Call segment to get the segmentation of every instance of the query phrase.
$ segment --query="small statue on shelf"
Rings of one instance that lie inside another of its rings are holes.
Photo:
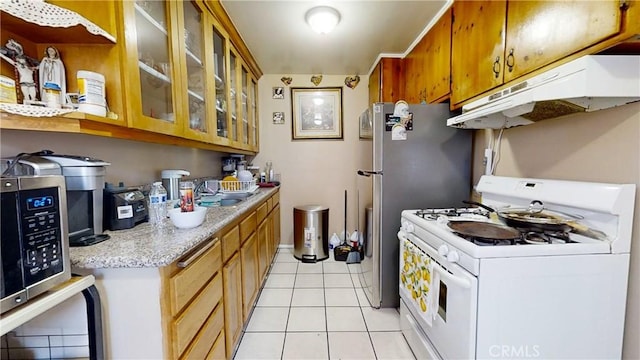
[[[14,66],[22,95],[22,102],[26,104],[38,101],[37,94],[37,90],[36,81],[34,75],[35,71],[38,70],[38,61],[25,55],[23,51],[23,47],[13,39],[9,39],[5,47],[2,48],[0,52],[0,57],[9,63]]]
[[[39,73],[40,93],[42,97],[45,92],[45,87],[60,89],[59,94],[59,99],[58,104],[66,104],[66,86],[65,69],[60,57],[59,51],[54,46],[47,46],[45,50],[45,55],[39,66]]]

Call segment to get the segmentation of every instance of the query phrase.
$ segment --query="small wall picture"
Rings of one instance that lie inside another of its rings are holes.
[[[273,112],[273,124],[284,124],[284,112]]]
[[[272,98],[275,99],[284,99],[284,87],[273,87],[273,91]]]

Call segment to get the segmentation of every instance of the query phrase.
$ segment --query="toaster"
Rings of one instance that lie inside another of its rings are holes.
[[[141,223],[148,221],[148,209],[145,196],[141,191],[136,188],[118,187],[108,187],[104,189],[104,209],[103,213],[104,224],[104,228],[110,230],[120,230],[132,228]]]

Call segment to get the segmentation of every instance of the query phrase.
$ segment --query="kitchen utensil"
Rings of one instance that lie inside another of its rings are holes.
[[[471,236],[475,238],[502,240],[510,240],[519,238],[521,235],[520,231],[514,228],[505,225],[479,221],[450,221],[446,224],[455,232],[465,236]]]
[[[463,201],[464,203],[479,206],[491,212],[496,214],[505,225],[517,228],[521,228],[542,231],[567,232],[573,228],[567,223],[571,221],[564,216],[571,216],[574,220],[580,217],[568,214],[562,214],[544,208],[544,206],[541,201],[533,200],[528,208],[512,208],[508,207],[497,209],[475,201]]]

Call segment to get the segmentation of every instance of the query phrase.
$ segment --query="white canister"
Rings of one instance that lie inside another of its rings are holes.
[[[8,77],[0,75],[0,102],[5,103],[13,103],[13,104],[17,103],[17,96],[16,92],[15,81]]]
[[[100,116],[106,116],[105,82],[105,77],[101,74],[89,71],[81,70],[77,72],[77,79],[79,92],[78,99],[79,106],[78,111]]]

